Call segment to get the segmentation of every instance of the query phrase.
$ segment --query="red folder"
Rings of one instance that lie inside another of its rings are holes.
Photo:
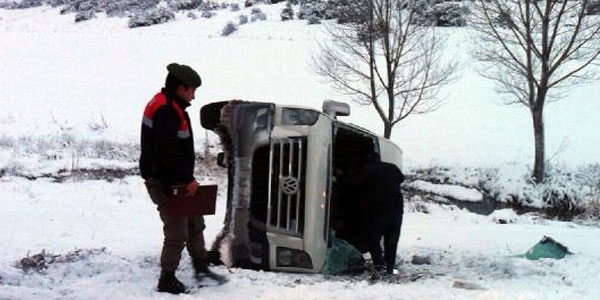
[[[195,195],[190,197],[186,196],[185,186],[179,187],[174,187],[171,191],[170,200],[168,206],[171,213],[175,215],[185,216],[202,215],[214,215],[216,202],[217,191],[218,185],[202,185],[199,186]]]

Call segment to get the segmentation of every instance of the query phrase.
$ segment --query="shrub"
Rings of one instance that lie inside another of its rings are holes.
[[[138,12],[140,13],[135,14],[129,19],[128,23],[128,27],[132,28],[164,23],[175,19],[175,15],[171,10],[164,8],[160,8],[156,10]]]
[[[358,5],[357,1],[361,0],[331,0],[326,3],[324,10],[324,19],[337,19],[338,24],[342,24],[350,22],[363,23],[368,19],[367,11],[362,5]]]
[[[221,6],[215,2],[204,2],[199,6],[198,10],[203,11],[211,11],[219,9]]]
[[[251,11],[251,21],[253,22],[257,20],[262,20],[262,21],[266,20],[267,17],[265,13],[263,13],[261,9],[256,7],[253,7]]]
[[[282,10],[280,14],[282,21],[292,20],[294,18],[294,14],[291,2],[289,0],[286,4],[286,5]]]
[[[120,1],[114,1],[106,4],[104,8],[107,16],[112,17],[121,17],[126,16],[132,12],[142,11],[151,9],[156,8],[158,4],[158,0],[144,0],[140,1],[136,0],[122,0]]]
[[[234,12],[239,11],[240,9],[240,7],[238,3],[232,3],[230,6],[230,10]]]
[[[203,2],[202,0],[179,0],[177,1],[169,1],[168,6],[172,9],[176,11],[181,10],[193,10],[199,8],[200,6]]]
[[[494,18],[493,22],[501,27],[505,27],[506,28],[511,26],[512,24],[513,26],[513,20],[510,11],[508,12],[502,11]]]
[[[326,6],[325,3],[320,0],[305,0],[301,2],[297,16],[300,19],[308,19],[312,18],[314,20],[315,18],[320,20],[325,18],[325,10]]]
[[[78,22],[90,20],[90,19],[95,18],[95,13],[92,11],[82,11],[84,12],[80,12],[75,15],[75,22]]]
[[[201,15],[202,18],[204,18],[208,19],[216,15],[216,13],[211,11],[203,11]]]
[[[484,193],[486,197],[500,204],[499,208],[509,206],[516,209],[537,210],[545,213],[549,216],[567,220],[573,219],[580,215],[584,219],[600,219],[599,211],[600,205],[600,164],[594,164],[576,169],[560,168],[553,165],[548,166],[547,176],[543,183],[535,184],[531,178],[530,171],[525,166],[509,165],[498,168],[448,168],[436,167],[424,169],[410,170],[411,174],[407,176],[409,182],[415,180],[422,180],[436,184],[453,184],[476,189]]]
[[[243,14],[239,16],[239,24],[242,25],[248,23],[248,17],[245,15]]]
[[[267,19],[267,18],[266,14],[265,14],[261,12],[261,13],[252,14],[251,17],[251,21],[253,22],[257,20],[263,21]]]
[[[450,3],[442,3],[440,4],[436,4],[433,8],[434,14],[436,18],[436,26],[445,27],[463,27],[467,25],[466,16],[471,12],[466,6],[462,6],[458,4]]]
[[[25,9],[29,8],[36,7],[43,5],[43,1],[41,0],[23,0],[17,3],[13,3],[14,5],[13,9],[14,8],[19,9]]]
[[[461,27],[466,26],[467,22],[466,18],[470,11],[467,7],[460,4],[452,3],[441,3],[435,4],[435,2],[427,1],[419,1],[414,8],[415,10],[415,15],[412,21],[413,24],[425,26],[431,26],[431,25],[443,27]]]
[[[321,22],[321,19],[319,17],[312,15],[308,17],[308,21],[307,19],[309,25],[318,24],[322,23]]]
[[[588,15],[600,15],[600,0],[590,0],[588,4],[585,9],[585,13]]]
[[[226,25],[223,29],[222,32],[222,36],[228,36],[234,32],[237,31],[238,27],[234,23],[230,21]]]

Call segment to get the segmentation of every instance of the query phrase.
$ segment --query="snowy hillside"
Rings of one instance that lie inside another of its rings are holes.
[[[92,135],[101,135],[112,141],[137,141],[140,108],[163,83],[166,64],[172,61],[188,63],[199,70],[204,82],[190,111],[197,111],[203,103],[233,98],[305,105],[320,109],[323,99],[346,100],[310,70],[310,57],[316,53],[316,42],[327,38],[320,25],[307,26],[304,20],[281,21],[279,15],[284,3],[259,6],[268,18],[264,21],[248,22],[228,37],[221,37],[222,30],[228,21],[239,22],[240,14],[251,15],[250,7],[239,11],[221,10],[212,18],[190,19],[182,13],[176,16],[176,21],[148,27],[128,29],[126,18],[106,18],[101,14],[89,21],[74,23],[72,14],[59,14],[59,8],[42,7],[24,10],[0,10],[3,78],[0,82],[0,98],[6,108],[0,112],[1,133],[4,138],[17,138],[25,134],[38,136],[63,132],[65,128],[77,135],[90,135],[88,125],[104,118],[107,128]],[[529,113],[524,107],[500,105],[501,99],[493,89],[493,84],[476,74],[470,53],[470,37],[466,28],[440,29],[440,33],[449,37],[447,55],[458,59],[462,67],[457,81],[445,89],[446,103],[432,114],[410,117],[395,129],[392,139],[403,147],[408,166],[437,165],[496,166],[511,162],[530,165],[533,155],[533,137]],[[600,135],[594,129],[599,123],[600,108],[594,94],[600,83],[572,90],[567,99],[549,105],[546,111],[547,151],[552,163],[573,166],[600,162],[596,145],[600,144]],[[354,106],[352,114],[347,120],[379,133],[383,127],[372,108]],[[203,139],[204,133],[197,128],[196,135]]]
[[[239,23],[241,13],[250,17],[252,8],[218,10],[212,18],[191,18],[185,13],[175,13],[175,20],[159,25],[129,29],[127,18],[110,18],[102,13],[85,22],[74,23],[74,13],[60,14],[60,8],[45,6],[23,10],[0,10],[0,208],[0,299],[175,299],[153,291],[159,270],[157,257],[162,243],[160,220],[136,172],[140,122],[143,105],[162,87],[168,62],[186,63],[197,69],[204,80],[188,113],[196,120],[193,126],[198,154],[217,151],[216,137],[199,128],[198,113],[201,106],[212,101],[239,99],[303,105],[320,109],[323,99],[347,100],[311,71],[310,60],[318,42],[328,40],[322,25],[306,25],[306,20],[281,21],[280,13],[286,3],[258,6],[267,18],[248,22],[226,37],[220,36],[227,22]],[[445,56],[458,58],[461,64],[460,78],[445,89],[446,103],[432,114],[410,117],[395,129],[392,139],[404,149],[405,166],[413,179],[421,179],[405,187],[435,194],[433,202],[419,200],[423,194],[408,198],[398,257],[399,277],[373,282],[367,275],[334,277],[263,272],[217,267],[216,271],[229,276],[230,282],[224,286],[203,288],[178,298],[200,299],[599,299],[600,255],[596,248],[600,241],[600,227],[544,219],[535,214],[517,215],[509,210],[499,210],[488,216],[476,215],[445,202],[442,196],[474,203],[483,199],[482,191],[503,200],[541,198],[546,194],[524,180],[533,156],[531,120],[525,107],[503,106],[491,83],[478,76],[469,54],[469,31],[462,28],[439,30],[450,39]],[[598,188],[591,188],[598,182],[600,106],[596,94],[600,83],[572,90],[565,100],[550,105],[546,111],[547,149],[558,178],[557,189],[597,203]],[[519,257],[546,235],[566,245],[574,254],[560,260],[546,259],[531,261]],[[220,183],[218,215],[207,217],[206,243],[211,244],[223,221],[224,175],[198,166],[199,179]],[[353,105],[352,114],[347,120],[378,133],[383,129],[373,109]],[[45,251],[46,267],[23,268],[19,260]],[[180,272],[183,283],[193,284],[189,259],[185,256]],[[429,257],[431,264],[418,265],[411,262],[414,255]],[[575,186],[560,186],[564,182],[581,182]]]

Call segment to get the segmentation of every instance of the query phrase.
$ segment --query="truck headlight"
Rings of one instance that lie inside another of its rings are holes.
[[[276,252],[276,262],[278,267],[292,267],[309,269],[313,269],[311,257],[305,251],[300,250],[282,247],[277,247]]]

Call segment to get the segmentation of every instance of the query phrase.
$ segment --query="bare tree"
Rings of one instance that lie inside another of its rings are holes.
[[[535,158],[532,176],[537,183],[543,182],[545,172],[545,137],[543,112],[546,103],[563,98],[567,89],[576,85],[596,78],[597,74],[587,67],[594,63],[600,52],[600,19],[596,16],[586,16],[591,1],[587,0],[476,0],[473,7],[473,17],[470,24],[478,34],[478,45],[475,55],[484,64],[480,74],[495,81],[499,91],[507,94],[506,104],[518,103],[526,106],[531,112],[535,142]]]
[[[394,125],[412,114],[420,114],[432,111],[439,107],[440,99],[436,97],[441,87],[450,81],[457,65],[453,63],[442,63],[440,55],[444,45],[444,40],[438,36],[431,26],[416,25],[414,21],[418,0],[351,0],[344,23],[327,26],[331,39],[331,43],[321,45],[321,52],[314,58],[313,65],[317,73],[323,76],[340,91],[350,96],[357,103],[374,107],[384,124],[383,136],[390,138]]]

